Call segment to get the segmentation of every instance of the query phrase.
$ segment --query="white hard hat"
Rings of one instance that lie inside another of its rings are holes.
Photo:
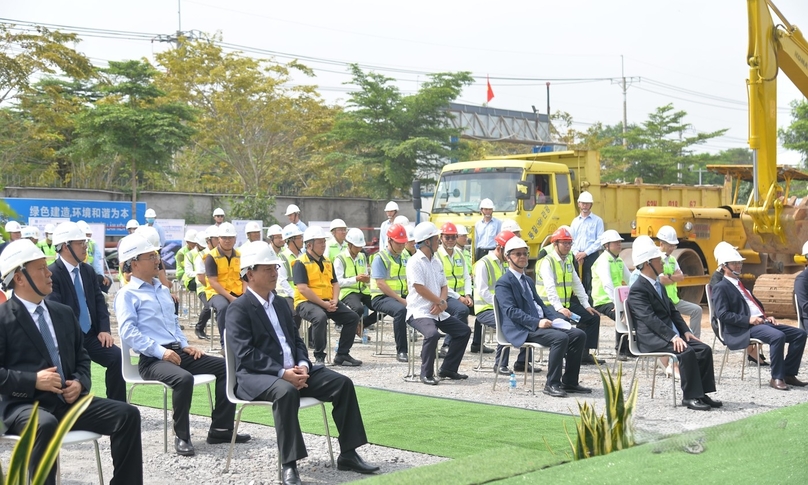
[[[714,249],[713,254],[715,259],[718,260],[720,255],[722,251],[729,248],[733,249],[737,249],[738,248],[724,241],[722,241],[718,243]]]
[[[249,221],[245,226],[245,234],[247,234],[253,232],[261,232],[261,227],[258,222],[254,221]]]
[[[632,244],[632,258],[635,266],[649,261],[653,259],[662,257],[663,255],[652,239],[649,236],[643,235],[637,237]]]
[[[287,240],[294,237],[303,235],[303,232],[298,228],[296,224],[288,224],[283,228],[282,233],[282,239]]]
[[[397,203],[393,201],[389,201],[386,205],[384,209],[385,213],[387,211],[398,211],[399,207]]]
[[[522,230],[520,226],[513,220],[509,219],[502,221],[501,230],[503,231],[507,230],[515,233],[516,232],[521,232]]]
[[[224,210],[222,208],[218,207],[213,211],[213,216],[224,216],[225,214]]]
[[[601,236],[601,244],[603,245],[607,244],[611,242],[623,241],[623,239],[620,235],[616,230],[611,229],[605,231]]]
[[[45,226],[45,234],[53,234],[56,226],[55,225],[55,224],[50,223]]]
[[[237,233],[235,228],[233,224],[228,222],[225,222],[218,226],[218,230],[217,237],[221,238],[224,237],[236,237]]]
[[[184,239],[185,242],[196,242],[197,231],[192,229],[188,229],[185,234]]]
[[[52,238],[52,245],[57,246],[72,241],[86,241],[87,239],[86,234],[77,223],[68,221],[60,223],[55,229]]]
[[[466,226],[464,225],[456,225],[457,229],[458,235],[468,235],[468,230]]]
[[[352,228],[348,230],[346,235],[345,240],[349,243],[360,248],[366,245],[364,234],[360,229],[356,228]]]
[[[151,253],[156,251],[160,248],[154,246],[145,238],[140,234],[135,233],[124,237],[120,242],[118,248],[119,261],[123,263],[131,260],[142,254]]]
[[[415,242],[418,243],[422,242],[432,237],[440,235],[440,232],[436,226],[432,222],[426,221],[422,222],[415,227],[414,232]]]
[[[38,229],[34,226],[27,226],[22,228],[21,233],[21,237],[24,238],[37,238],[38,240]]]
[[[157,230],[152,226],[144,225],[137,228],[133,234],[139,235],[139,236],[147,241],[156,250],[160,249],[160,243],[159,234]]]
[[[495,209],[493,202],[490,198],[485,198],[481,200],[479,205],[479,209]]]
[[[577,202],[582,203],[594,203],[594,201],[591,193],[587,191],[582,191],[584,192],[581,192],[577,200]]]
[[[156,218],[156,213],[154,209],[149,208],[149,210],[148,208],[143,216],[148,218],[151,217]]]
[[[207,243],[206,232],[204,231],[199,231],[197,234],[194,242],[203,248],[207,248]]]
[[[528,246],[524,240],[515,236],[510,238],[506,244],[504,249],[507,256],[512,250],[523,248],[528,248]]]
[[[3,252],[0,256],[0,275],[2,275],[2,282],[5,289],[12,280],[15,272],[29,262],[46,258],[41,249],[36,246],[31,240],[23,238],[9,243]]]
[[[410,224],[410,223],[409,219],[405,216],[403,215],[399,215],[394,218],[393,224],[400,224],[404,226],[406,226]]]
[[[214,237],[218,237],[219,230],[219,226],[214,225],[210,225],[205,231],[205,235],[206,239],[209,239]]]
[[[285,214],[287,216],[295,213],[299,213],[300,209],[297,205],[293,204],[289,204],[287,207]]]
[[[414,226],[409,225],[405,227],[405,229],[407,236],[407,242],[415,242],[414,230]]]
[[[268,228],[267,231],[267,237],[271,237],[277,235],[282,235],[283,230],[282,230],[281,226],[277,224],[274,224]]]
[[[281,262],[275,253],[267,243],[263,241],[255,241],[242,248],[240,259],[240,275],[244,276],[248,270],[257,265],[279,265]]]
[[[320,239],[325,239],[326,235],[325,234],[320,226],[313,226],[306,229],[303,234],[303,243],[313,240]]]
[[[733,246],[728,244],[720,247],[720,250],[717,246],[717,251],[716,258],[719,265],[723,265],[730,262],[739,262],[745,260]]]
[[[347,226],[344,220],[338,218],[331,221],[329,228],[330,232],[337,228],[347,228]]]
[[[134,219],[130,219],[126,224],[126,229],[135,229],[139,227],[139,225],[138,221]]]
[[[679,243],[675,229],[668,225],[666,225],[659,228],[656,237],[660,240],[672,245],[678,245]]]
[[[5,231],[9,233],[16,232],[21,232],[21,225],[16,221],[10,221],[6,223],[5,227]]]
[[[92,236],[93,232],[91,228],[88,223],[82,220],[81,220],[77,222],[77,223],[81,230],[85,232],[88,236]]]

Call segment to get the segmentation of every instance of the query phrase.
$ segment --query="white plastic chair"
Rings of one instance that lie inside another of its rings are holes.
[[[101,485],[104,485],[103,473],[102,468],[98,441],[103,435],[88,431],[76,430],[74,431],[69,431],[65,436],[62,443],[62,447],[68,445],[88,442],[92,441],[94,445],[96,462],[99,481]],[[16,435],[5,434],[0,436],[0,440],[16,443],[21,438]],[[61,484],[60,463],[60,456],[58,456],[55,464],[57,471],[56,475],[57,479],[57,484]]]
[[[122,356],[122,374],[125,382],[131,385],[127,394],[127,403],[131,403],[131,396],[135,387],[143,385],[158,385],[162,387],[163,395],[164,427],[164,452],[167,453],[168,449],[168,414],[167,391],[171,388],[167,385],[160,381],[143,379],[140,375],[137,365],[132,363],[130,347],[125,340],[121,337],[120,345]],[[216,380],[215,376],[211,374],[194,375],[194,386],[203,385],[207,385],[207,390],[211,412],[213,412],[213,403],[210,385]]]
[[[544,348],[550,348],[540,344],[531,342],[526,342],[518,349],[527,348],[530,356],[530,366],[525,366],[523,386],[526,385],[528,368],[530,368],[531,377],[532,393],[535,394],[535,355],[534,351],[538,349],[540,353],[540,361],[542,358]],[[494,308],[496,336],[497,344],[516,348],[507,339],[502,330],[500,310],[496,296],[494,295],[493,310]],[[497,369],[502,366],[502,356],[504,352],[502,352],[496,364]],[[495,391],[499,372],[495,372],[495,377],[493,387]]]
[[[248,406],[257,406],[272,407],[274,402],[268,401],[249,401],[240,399],[235,395],[236,379],[236,365],[234,352],[231,352],[229,343],[227,339],[227,331],[225,330],[224,335],[226,367],[226,395],[229,401],[237,406],[236,419],[232,436],[230,447],[224,472],[228,472],[234,448],[236,437],[239,427],[243,410]],[[334,467],[335,463],[327,417],[325,406],[323,402],[317,399],[310,397],[300,397],[300,409],[303,409],[316,406],[320,406],[322,411],[326,436],[332,468]],[[278,476],[280,481],[282,481],[282,466],[280,452],[278,454]]]
[[[624,311],[624,303],[628,296],[629,286],[620,286],[614,288],[613,300],[614,306],[615,318],[614,320],[616,333],[620,335],[620,338],[618,344],[618,350],[615,354],[615,360],[612,372],[616,371],[619,354],[619,350],[628,336],[629,330],[623,318]]]
[[[651,398],[654,399],[656,374],[658,362],[657,358],[666,357],[673,360],[669,361],[674,365],[678,362],[677,354],[670,352],[642,352],[639,350],[636,333],[636,328],[633,322],[630,311],[629,303],[626,299],[624,302],[624,313],[628,330],[627,335],[629,346],[631,353],[637,356],[631,381],[629,385],[629,390],[634,382],[638,365],[641,360],[650,358],[653,359],[654,365],[652,372],[652,383]],[[676,395],[676,372],[671,373],[674,408],[677,406]]]
[[[718,329],[718,333],[714,337],[713,346],[715,346],[716,336],[725,346],[725,351],[722,360],[717,383],[720,383],[721,378],[726,361],[727,361],[730,350],[724,342],[723,332],[724,332],[723,326],[718,318],[713,316],[712,293],[711,287],[708,283],[705,287],[711,323],[714,317],[716,321]],[[741,377],[744,381],[746,363],[748,352],[748,347],[743,348],[742,371]],[[761,355],[763,342],[758,339],[750,338],[750,345],[756,345],[758,351],[758,355]],[[758,370],[759,386],[760,388],[762,385],[760,364],[759,361],[757,366]],[[795,303],[796,301],[796,294],[795,296]]]

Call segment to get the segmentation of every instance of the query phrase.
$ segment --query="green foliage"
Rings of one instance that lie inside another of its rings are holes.
[[[33,478],[30,482],[31,485],[43,485],[57,459],[63,439],[90,404],[94,395],[90,394],[82,397],[75,402],[61,420],[54,435],[48,445]],[[13,450],[7,474],[4,480],[5,485],[25,485],[29,483],[28,471],[30,458],[35,440],[38,421],[38,401],[32,409],[31,417]],[[3,476],[0,472],[0,480]]]
[[[778,133],[782,141],[784,147],[793,150],[800,152],[802,156],[802,168],[808,169],[808,101],[801,99],[790,102],[792,120],[790,125],[784,129],[780,129]]]
[[[587,402],[578,402],[579,412],[579,419],[577,423],[577,437],[575,441],[568,437],[575,460],[579,460],[602,455],[632,447],[635,443],[632,418],[636,403],[638,392],[638,384],[635,380],[628,398],[624,399],[622,384],[622,363],[614,378],[607,366],[604,370],[598,365],[603,386],[605,402],[605,413],[598,416],[593,405]]]
[[[230,219],[251,220],[259,220],[263,221],[263,226],[268,227],[273,224],[278,224],[277,220],[272,214],[276,204],[275,197],[265,193],[257,193],[253,194],[244,194],[241,199],[232,198],[228,200],[230,206],[229,215]]]

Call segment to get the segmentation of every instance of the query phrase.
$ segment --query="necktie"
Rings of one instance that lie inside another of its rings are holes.
[[[657,280],[654,284],[654,286],[659,296],[664,300],[663,295],[663,291],[661,283],[658,281]]]
[[[742,292],[748,300],[752,302],[759,310],[764,318],[765,320],[765,313],[762,308],[757,301],[745,287],[739,279],[738,283],[740,288]]]
[[[522,276],[520,279],[525,293],[525,298],[531,303],[530,308],[534,311],[531,314],[541,319],[543,316],[541,310],[534,300],[532,292],[530,286],[526,277]]]
[[[44,308],[41,306],[37,306],[36,310],[38,325],[44,342],[52,361],[61,377],[62,382],[62,386],[64,386],[65,378],[60,358],[52,336],[50,330],[44,317]]]
[[[88,333],[91,327],[91,324],[85,294],[82,283],[79,277],[79,268],[77,267],[73,269],[74,279],[74,284],[80,311],[79,318],[79,322],[83,333]]]

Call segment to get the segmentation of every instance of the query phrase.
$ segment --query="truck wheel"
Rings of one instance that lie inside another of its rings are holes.
[[[704,276],[705,272],[704,266],[700,257],[694,250],[687,248],[679,248],[673,251],[672,256],[675,257],[683,273],[687,276]],[[696,286],[679,286],[679,297],[692,303],[701,304],[704,294],[704,285],[698,285]]]

